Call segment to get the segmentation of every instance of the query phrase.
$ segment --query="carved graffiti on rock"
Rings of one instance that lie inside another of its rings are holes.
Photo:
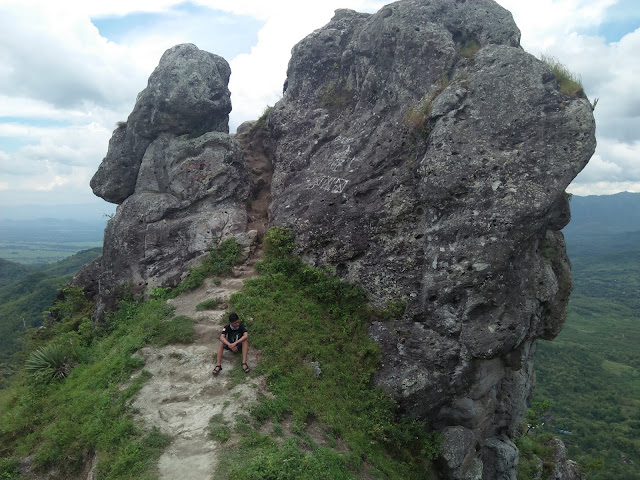
[[[333,177],[321,174],[319,174],[310,180],[308,188],[319,188],[326,191],[333,193],[342,193],[346,187],[349,181],[345,179],[341,178]]]

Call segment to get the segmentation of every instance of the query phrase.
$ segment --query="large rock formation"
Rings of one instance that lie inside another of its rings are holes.
[[[231,109],[228,85],[230,70],[224,58],[200,50],[193,45],[180,45],[167,50],[151,76],[147,88],[141,92],[131,115],[113,134],[107,155],[90,183],[95,193],[109,201],[119,204],[115,217],[109,222],[106,230],[102,257],[82,272],[75,281],[98,294],[98,316],[111,307],[125,284],[136,294],[155,286],[177,285],[190,263],[207,252],[215,241],[229,235],[235,235],[245,244],[251,240],[245,233],[247,222],[246,204],[252,187],[241,147],[228,134],[228,115]]]
[[[565,188],[591,157],[595,147],[593,116],[589,101],[560,94],[550,68],[519,47],[519,32],[510,14],[493,1],[407,0],[386,6],[373,16],[340,9],[330,23],[302,40],[293,50],[283,99],[270,111],[268,125],[275,149],[270,211],[272,224],[293,227],[298,251],[309,263],[334,266],[340,277],[363,286],[377,304],[407,303],[403,317],[393,322],[372,324],[371,333],[383,348],[384,363],[376,380],[398,399],[408,414],[426,418],[445,434],[445,444],[456,447],[443,467],[448,478],[514,478],[518,452],[513,443],[532,385],[532,356],[537,338],[553,338],[561,328],[572,283],[561,230],[569,219]]]
[[[75,279],[99,294],[100,310],[111,306],[119,285],[130,284],[137,292],[154,285],[174,285],[191,261],[203,254],[214,239],[233,234],[240,238],[248,228],[247,198],[252,195],[265,204],[270,197],[270,224],[292,227],[298,251],[309,263],[333,266],[340,277],[364,287],[375,304],[403,306],[403,316],[391,322],[372,322],[370,333],[383,349],[383,364],[376,381],[396,397],[407,414],[423,418],[445,435],[440,466],[442,479],[514,479],[518,456],[514,440],[533,382],[532,358],[537,338],[553,338],[561,329],[572,284],[561,230],[570,218],[565,189],[590,158],[595,148],[594,122],[589,102],[583,98],[570,98],[559,92],[551,70],[519,47],[519,32],[510,14],[491,0],[404,0],[385,7],[373,16],[340,9],[330,23],[307,37],[293,49],[283,96],[267,116],[266,137],[242,137],[242,145],[227,134],[229,68],[223,59],[188,45],[176,46],[164,55],[126,124],[114,132],[107,155],[91,183],[97,195],[120,205],[106,232],[103,258]],[[248,156],[257,166],[247,169],[242,148],[272,152],[268,163],[253,150]],[[252,225],[264,223],[257,211],[251,213]],[[251,173],[262,177],[252,185]]]

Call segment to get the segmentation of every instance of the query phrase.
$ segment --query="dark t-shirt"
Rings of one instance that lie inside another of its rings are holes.
[[[242,324],[240,324],[237,330],[233,330],[229,324],[223,328],[222,333],[231,344],[235,342],[244,335],[247,331],[246,327]]]

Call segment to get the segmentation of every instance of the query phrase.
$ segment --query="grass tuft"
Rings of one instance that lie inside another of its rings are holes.
[[[251,127],[251,131],[265,129],[267,124],[267,118],[269,114],[273,107],[268,105],[264,110],[262,114],[259,118]]]
[[[231,273],[234,265],[239,264],[240,247],[234,238],[229,238],[218,245],[214,245],[210,250],[210,254],[205,259],[201,265],[191,268],[187,276],[175,289],[171,291],[171,297],[174,297],[183,292],[192,290],[200,286],[206,278],[213,276],[227,275]]]
[[[574,74],[556,58],[551,56],[543,55],[542,54],[541,59],[552,71],[557,81],[559,91],[567,96],[577,98],[586,98],[585,93],[580,78]],[[592,108],[596,108],[594,104]]]
[[[431,115],[433,103],[434,99],[452,82],[444,72],[435,84],[430,92],[426,95],[416,104],[410,107],[405,115],[404,120],[405,126],[420,137],[425,140],[430,136],[432,126],[428,119]]]
[[[459,54],[466,58],[470,60],[474,57],[475,53],[479,50],[480,46],[475,40],[471,40],[464,45],[459,51]]]
[[[220,304],[220,300],[215,298],[211,299],[209,299],[202,302],[197,305],[196,306],[196,311],[213,310],[217,308]]]

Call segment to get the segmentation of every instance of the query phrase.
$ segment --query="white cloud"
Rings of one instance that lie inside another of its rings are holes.
[[[124,120],[132,110],[137,93],[142,90],[164,51],[175,44],[189,42],[214,53],[232,51],[241,53],[223,54],[233,68],[230,83],[233,108],[230,121],[232,131],[240,122],[258,118],[267,105],[273,105],[281,96],[292,45],[330,20],[336,8],[373,12],[390,2],[377,0],[327,0],[323,2],[301,2],[297,0],[193,0],[190,5],[180,0],[121,0],[97,1],[0,0],[0,192],[0,205],[12,199],[44,198],[41,189],[61,203],[66,196],[80,202],[94,200],[88,182],[106,153],[108,141],[116,121]],[[629,33],[617,42],[608,44],[604,38],[586,34],[607,22],[608,10],[617,0],[541,0],[534,2],[499,0],[512,14],[522,33],[523,48],[536,55],[543,53],[554,55],[572,70],[580,73],[588,96],[600,98],[596,110],[598,147],[595,157],[569,188],[611,193],[625,189],[637,189],[640,121],[640,94],[636,86],[640,73],[640,29]],[[129,30],[113,41],[102,37],[91,20],[108,19],[115,25],[123,15],[157,12],[161,21]],[[244,22],[229,30],[224,28],[230,22]],[[218,11],[203,11],[204,6]]]

